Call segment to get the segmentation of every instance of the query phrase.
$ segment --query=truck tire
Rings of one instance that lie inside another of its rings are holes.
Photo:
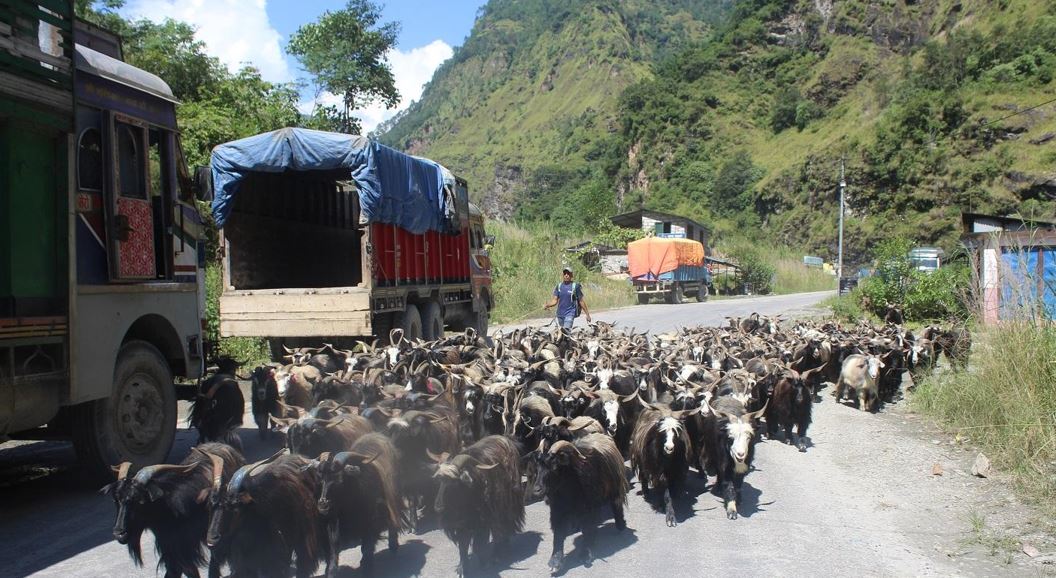
[[[152,344],[142,341],[130,341],[121,347],[115,365],[111,397],[82,404],[75,409],[73,424],[73,440],[78,459],[95,479],[110,479],[113,475],[110,467],[126,461],[133,462],[133,471],[145,466],[164,462],[172,447],[175,436],[177,413],[175,389],[171,372],[162,354]]]
[[[430,301],[422,305],[421,316],[423,339],[427,341],[431,341],[439,339],[444,336],[444,320],[439,303],[434,301]]]
[[[475,312],[475,321],[473,325],[479,336],[486,338],[489,324],[489,310],[484,309]]]
[[[696,296],[698,302],[704,302],[708,299],[709,292],[707,284],[702,282],[699,286]]]
[[[637,293],[637,302],[642,305],[647,304],[649,301],[649,294],[647,293]]]
[[[683,303],[683,299],[684,295],[682,286],[676,283],[668,293],[667,296],[668,303],[673,304],[679,304]]]
[[[418,307],[413,304],[408,304],[403,314],[399,326],[404,330],[404,338],[410,340],[418,339],[423,337],[422,322]]]

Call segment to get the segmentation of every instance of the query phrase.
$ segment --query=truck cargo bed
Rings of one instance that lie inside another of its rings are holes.
[[[370,290],[364,287],[337,287],[333,288],[298,288],[255,290],[228,290],[220,296],[220,332],[222,337],[243,336],[299,337],[322,336],[363,336],[371,334]]]

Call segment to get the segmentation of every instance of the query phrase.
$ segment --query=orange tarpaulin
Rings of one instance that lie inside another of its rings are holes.
[[[691,239],[646,237],[628,244],[628,257],[629,271],[632,278],[636,278],[650,274],[656,276],[674,270],[681,265],[703,266],[705,257],[703,244]]]

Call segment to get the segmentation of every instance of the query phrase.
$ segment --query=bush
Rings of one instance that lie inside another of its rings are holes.
[[[861,319],[866,318],[868,314],[861,306],[861,294],[857,289],[845,295],[832,297],[822,302],[821,305],[831,309],[835,318],[850,322],[856,322]]]
[[[772,291],[775,274],[775,267],[766,261],[756,250],[749,248],[738,248],[733,255],[740,269],[740,281],[745,284],[751,293],[763,295],[768,294]]]

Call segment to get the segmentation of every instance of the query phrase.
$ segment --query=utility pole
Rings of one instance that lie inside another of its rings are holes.
[[[843,238],[844,222],[845,200],[845,191],[846,187],[844,159],[841,155],[841,173],[839,186],[840,190],[839,228],[838,252],[837,275],[838,279],[843,279]]]

